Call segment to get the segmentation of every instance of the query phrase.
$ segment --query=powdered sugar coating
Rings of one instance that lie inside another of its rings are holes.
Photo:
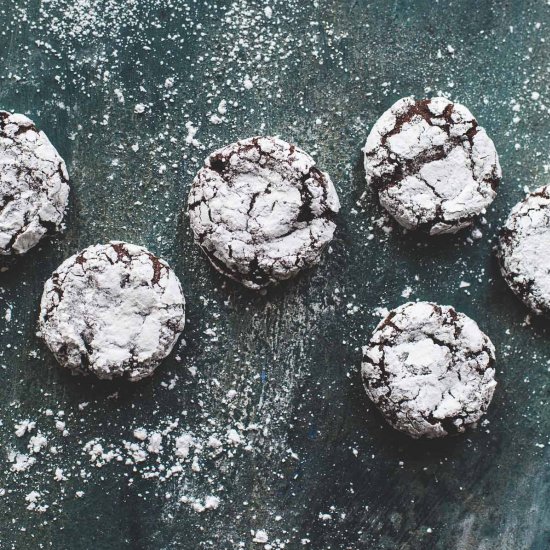
[[[189,211],[190,221],[196,240],[217,270],[251,289],[259,289],[296,275],[300,270],[317,264],[324,248],[332,239],[336,227],[332,218],[340,206],[335,189],[328,175],[317,168],[313,159],[302,150],[279,139],[271,137],[252,137],[227,146],[211,154],[195,178],[189,197]]]
[[[414,438],[425,437],[432,438],[445,436],[450,433],[464,432],[466,428],[476,423],[486,410],[492,398],[496,383],[494,379],[495,350],[493,344],[473,320],[449,306],[442,306],[427,302],[409,302],[393,310],[377,327],[368,345],[363,348],[362,376],[367,394],[392,426]]]
[[[152,254],[142,247],[122,242],[112,242],[105,245],[92,246],[65,260],[46,283],[42,297],[39,324],[42,337],[61,365],[82,373],[90,372],[101,378],[126,377],[133,382],[151,375],[158,365],[171,351],[184,327],[185,321],[185,302],[179,280],[167,263]]]
[[[375,122],[363,149],[367,181],[377,192],[382,206],[404,227],[411,230],[423,230],[431,235],[454,233],[472,224],[474,219],[494,200],[501,173],[497,152],[492,141],[467,108],[441,97],[417,101],[412,96],[399,100]]]
[[[23,254],[36,245],[42,237],[60,230],[68,201],[69,189],[68,183],[69,177],[63,160],[43,132],[38,130],[30,119],[22,115],[0,111],[0,255],[10,255]]]
[[[521,202],[513,208],[500,234],[499,245],[499,256],[502,274],[510,287],[523,302],[537,314],[550,314],[550,185],[539,188],[530,194]]]

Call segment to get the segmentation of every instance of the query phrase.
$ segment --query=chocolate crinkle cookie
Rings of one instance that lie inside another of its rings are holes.
[[[184,327],[185,319],[185,302],[180,282],[168,264],[140,246],[119,242],[92,246],[65,260],[46,283],[42,297],[39,324],[41,335],[61,365],[80,373],[92,373],[103,379],[122,377],[135,381],[151,375],[160,362],[170,353]]]
[[[390,425],[414,438],[434,438],[464,431],[475,424],[485,412],[492,398],[496,383],[494,379],[495,350],[493,344],[473,320],[449,307],[427,302],[409,302],[395,309],[378,325],[368,345],[363,348],[362,376],[367,394],[381,412]]]
[[[69,189],[68,182],[69,178],[64,161],[43,132],[38,130],[31,120],[20,114],[12,114],[0,110],[0,255],[5,256],[23,254],[36,245],[44,236],[60,231],[68,201]]]
[[[375,190],[383,207],[406,229],[423,231],[431,235],[454,233],[472,224],[475,218],[494,200],[501,173],[497,152],[492,141],[467,108],[441,97],[419,100],[410,97],[399,100],[374,124],[363,149],[367,181]]]
[[[550,185],[538,189],[531,193],[521,202],[514,207],[500,233],[498,254],[502,273],[509,286],[520,299],[535,313],[550,315]]]
[[[329,176],[317,168],[313,159],[299,148],[274,137],[254,137],[234,143],[212,153],[194,180],[188,202],[190,222],[197,242],[218,271],[252,289],[261,289],[269,285],[295,276],[300,270],[313,266],[319,262],[323,250],[332,239],[336,227],[333,218],[340,208],[337,194]]]

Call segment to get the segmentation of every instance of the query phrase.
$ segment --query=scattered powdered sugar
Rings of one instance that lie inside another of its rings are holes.
[[[47,445],[47,439],[44,435],[39,432],[39,433],[31,437],[29,441],[28,448],[30,453],[33,454],[40,453],[43,448]]]
[[[152,111],[167,122],[162,131],[139,144],[144,160],[153,165],[166,164],[166,172],[179,172],[182,155],[187,162],[184,169],[189,174],[196,172],[204,156],[196,156],[196,149],[221,145],[214,129],[227,124],[235,131],[242,126],[242,117],[248,115],[248,107],[241,102],[244,94],[249,97],[257,90],[270,101],[283,98],[287,75],[301,67],[322,66],[330,56],[331,62],[342,63],[346,29],[336,32],[334,22],[328,20],[310,25],[312,6],[307,6],[298,0],[275,0],[261,6],[250,0],[235,0],[222,4],[181,0],[134,0],[123,2],[116,0],[49,0],[42,3],[37,11],[30,0],[21,0],[16,9],[18,20],[24,23],[33,38],[33,49],[54,61],[55,83],[62,89],[70,87],[87,96],[104,97],[102,116],[92,117],[91,124],[113,127],[127,103],[131,112],[145,117]],[[156,60],[155,71],[161,75],[158,81],[132,87],[126,79],[129,68],[138,80],[148,80],[150,75],[143,57]],[[207,79],[205,91],[210,109],[196,114],[196,88],[198,79]],[[86,125],[74,124],[68,129],[73,140],[87,138]],[[307,113],[302,103],[306,90],[297,90],[296,103]],[[186,73],[183,79],[180,74],[181,58],[186,58]],[[29,75],[31,68],[21,63],[20,73]],[[51,101],[58,110],[70,110],[55,100]],[[263,100],[258,107],[264,110],[268,107]],[[193,44],[193,55],[189,55],[189,44]],[[190,97],[185,102],[178,101],[182,97]],[[58,65],[63,60],[66,71]]]
[[[176,438],[175,443],[175,455],[177,458],[186,459],[189,455],[191,448],[195,446],[193,437],[190,433],[185,433]]]
[[[66,418],[64,425],[76,431],[84,413],[80,410],[66,414],[59,411],[51,420],[48,428],[49,411],[41,410],[43,419],[19,421],[16,425],[15,437],[20,438],[27,436],[30,426],[41,429],[36,435],[29,437],[27,445],[29,455],[12,451],[8,456],[13,474],[17,476],[23,475],[40,465],[53,465],[52,475],[55,481],[62,484],[80,480],[86,484],[89,474],[83,475],[88,468],[116,468],[129,469],[144,479],[153,479],[175,492],[172,507],[186,506],[198,513],[216,510],[225,496],[224,477],[237,468],[236,460],[244,452],[253,452],[252,444],[260,432],[260,425],[251,423],[247,424],[239,420],[241,408],[250,389],[245,387],[242,393],[235,392],[231,400],[225,400],[226,408],[223,414],[212,415],[206,408],[203,414],[206,421],[192,429],[183,426],[187,411],[177,418],[165,417],[147,427],[128,428],[127,439],[123,436],[120,440],[102,436],[80,441],[80,458],[76,463],[68,462],[64,451],[67,444],[60,439],[59,431],[55,429],[60,417]],[[42,512],[49,506],[41,492],[37,491],[27,501],[37,505],[27,509]],[[199,382],[209,392],[210,381]],[[79,491],[79,498],[84,497],[85,491]],[[33,476],[38,485],[40,477]]]
[[[147,437],[147,430],[146,430],[143,428],[138,428],[134,430],[133,435],[135,438],[141,441],[144,441]]]
[[[254,535],[253,542],[258,543],[267,543],[269,539],[268,536],[267,532],[264,530],[257,530]]]
[[[146,111],[146,107],[144,104],[140,103],[139,103],[135,105],[134,109],[134,113],[138,114],[142,114]]]
[[[149,453],[160,454],[162,447],[162,434],[158,433],[159,432],[155,432],[150,435],[148,441],[147,450]]]
[[[15,434],[17,437],[21,437],[26,434],[24,433],[30,432],[35,428],[36,424],[35,422],[27,419],[15,424]]]
[[[220,499],[215,496],[209,495],[203,500],[197,499],[192,497],[184,496],[180,497],[180,502],[190,506],[190,508],[196,512],[201,513],[208,510],[216,510],[220,503]]]
[[[197,148],[202,148],[202,144],[195,137],[198,131],[198,127],[194,126],[192,122],[188,121],[185,125],[188,133],[185,139],[185,141],[187,144]]]
[[[36,462],[36,458],[25,454],[17,453],[9,450],[7,455],[8,461],[12,463],[11,468],[12,472],[22,472],[26,471]]]

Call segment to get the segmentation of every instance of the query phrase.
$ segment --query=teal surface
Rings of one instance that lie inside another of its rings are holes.
[[[549,412],[550,326],[547,320],[531,318],[500,278],[493,251],[496,230],[525,191],[549,183],[549,7],[546,0],[506,1],[305,1],[63,0],[0,0],[0,108],[28,114],[48,135],[68,163],[73,188],[66,233],[25,256],[0,278],[0,549],[124,549],[270,548],[253,540],[264,529],[272,549],[377,549],[544,550],[550,547],[550,416]],[[277,135],[311,152],[336,183],[342,205],[335,242],[319,268],[262,295],[253,294],[217,275],[193,243],[184,210],[191,179],[209,150],[254,134]],[[93,381],[64,373],[36,335],[39,302],[44,282],[63,259],[84,247],[113,238],[144,245],[167,260],[180,276],[188,302],[188,322],[181,345],[152,378],[134,385]],[[482,239],[470,239],[470,231],[453,238],[431,240],[408,234],[383,219],[383,211],[366,191],[360,150],[373,122],[399,97],[433,95],[441,92],[469,107],[496,143],[505,177],[481,228]],[[359,378],[360,350],[380,318],[375,308],[390,308],[405,302],[404,292],[412,298],[450,304],[475,319],[496,345],[498,386],[486,420],[475,432],[442,441],[411,441],[390,429],[368,403]],[[121,449],[136,427],[161,430],[178,418],[180,429],[208,434],[211,426],[259,425],[246,436],[251,443],[202,462],[202,470],[162,479],[162,464],[174,464],[172,446],[136,465],[112,460],[100,468],[84,447],[91,440]],[[28,471],[13,472],[13,453],[28,453],[29,437],[40,431],[49,441]],[[187,494],[199,498],[216,493],[220,507],[199,513],[180,499]],[[17,438],[13,425],[27,418],[36,422],[35,431]],[[210,121],[222,99],[229,105],[220,125]],[[32,490],[47,510],[28,510]],[[54,426],[56,418],[66,423],[67,436]],[[66,481],[54,480],[56,468],[62,468]],[[133,112],[139,102],[148,107],[142,115]],[[233,388],[237,396],[229,403],[226,393]]]

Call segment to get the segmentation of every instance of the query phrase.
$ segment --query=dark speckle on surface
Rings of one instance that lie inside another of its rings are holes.
[[[533,318],[503,283],[493,252],[496,232],[524,191],[549,183],[549,7],[546,0],[504,1],[224,0],[0,0],[0,108],[30,115],[67,161],[73,187],[66,234],[40,245],[0,275],[0,548],[112,549],[377,549],[544,550],[550,547],[549,413],[550,327],[548,320]],[[239,138],[274,134],[305,149],[332,177],[342,203],[335,239],[319,267],[262,294],[252,293],[218,275],[193,243],[185,210],[190,183],[208,153]],[[134,242],[165,259],[180,277],[188,304],[188,323],[178,347],[153,378],[137,383],[100,382],[64,373],[36,336],[39,301],[44,282],[64,259],[87,246],[110,240]],[[467,106],[496,144],[504,175],[496,199],[476,229],[450,238],[432,239],[404,232],[387,218],[365,187],[361,148],[374,121],[401,96],[427,97],[442,94]],[[385,309],[416,299],[449,304],[476,320],[497,347],[497,389],[485,421],[472,433],[439,441],[412,441],[389,428],[367,399],[359,375],[361,350]]]

